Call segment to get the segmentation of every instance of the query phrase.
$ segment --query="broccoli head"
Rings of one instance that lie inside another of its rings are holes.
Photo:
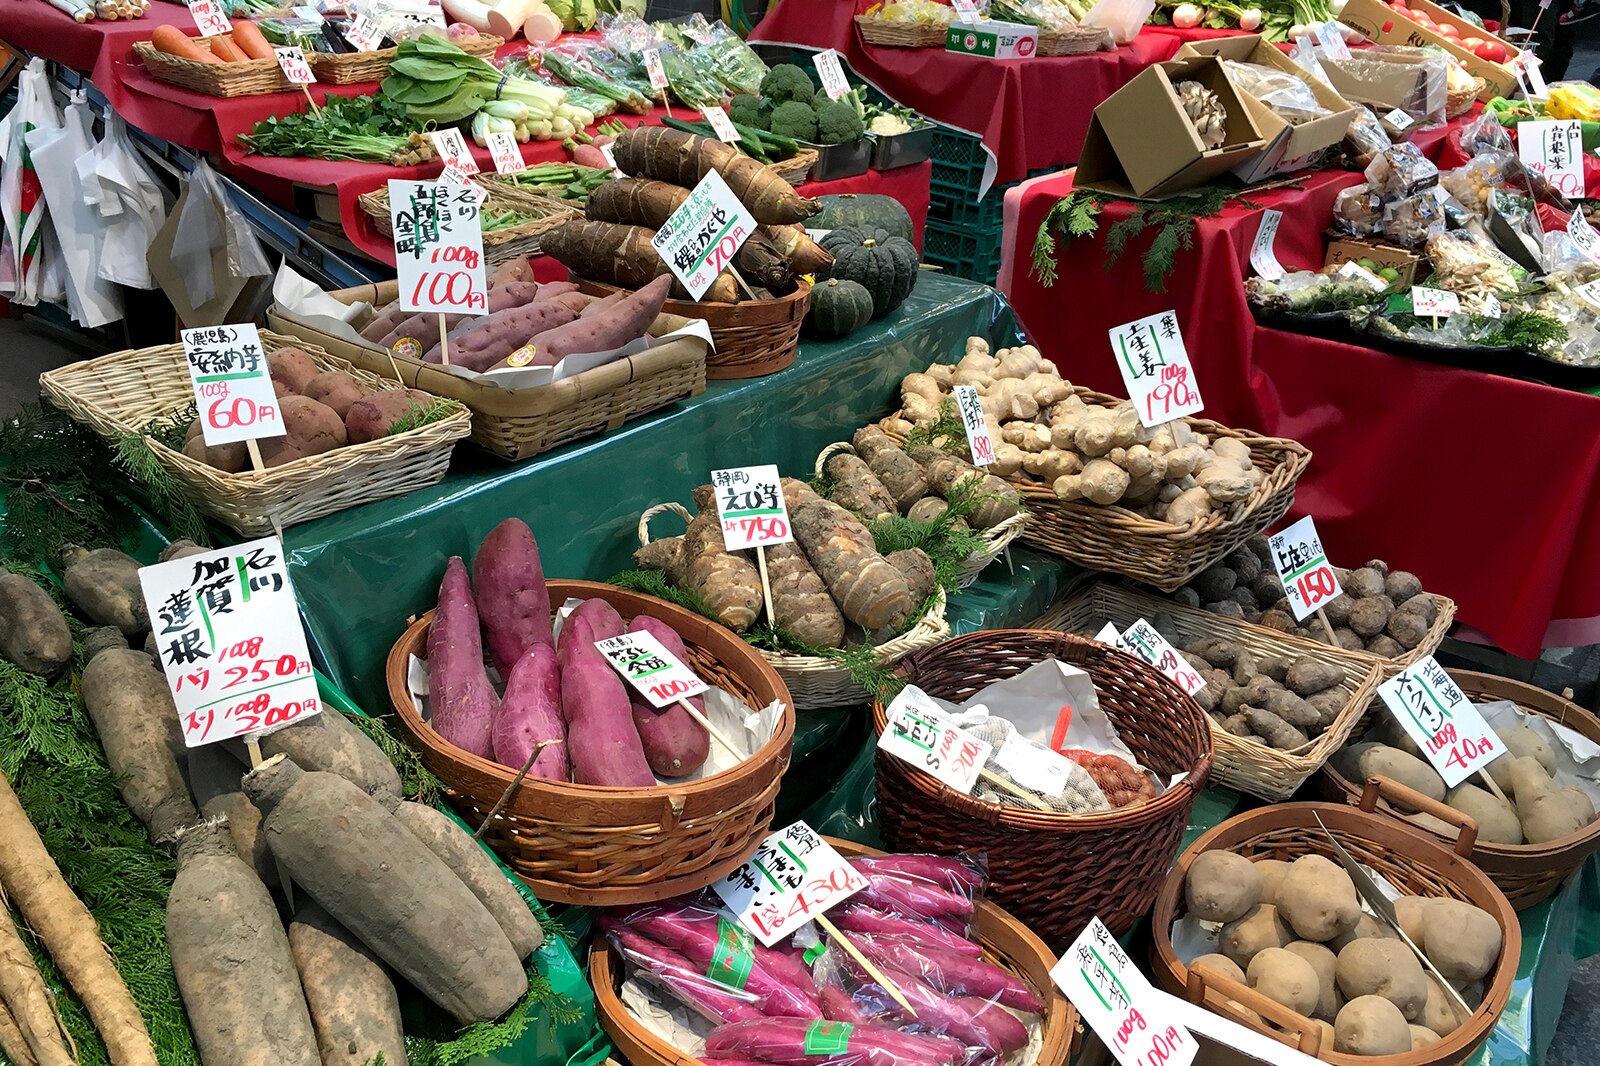
[[[770,129],[770,109],[761,97],[750,95],[737,95],[732,98],[728,111],[729,118],[735,123],[763,130]]]
[[[864,123],[853,107],[843,101],[824,100],[818,103],[815,108],[817,127],[816,143],[827,145],[853,143],[864,135]]]
[[[781,64],[772,68],[761,82],[760,91],[775,107],[784,103],[795,101],[804,102],[811,99],[816,90],[807,72],[800,67],[792,64]]]
[[[771,114],[770,131],[777,135],[803,141],[815,142],[818,133],[817,116],[808,104],[802,101],[791,101],[778,105]]]

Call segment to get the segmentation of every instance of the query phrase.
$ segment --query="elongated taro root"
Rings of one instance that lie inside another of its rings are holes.
[[[224,820],[237,855],[249,863],[265,886],[276,889],[279,882],[276,866],[266,841],[260,830],[260,813],[243,793],[241,780],[246,770],[220,744],[210,744],[187,749],[188,780],[201,814],[207,820]]]
[[[792,273],[796,275],[807,274],[826,276],[831,270],[834,261],[832,255],[824,249],[800,227],[791,225],[759,226],[757,232],[767,237],[787,262]]]
[[[919,547],[892,552],[885,558],[898,569],[906,579],[914,603],[919,605],[931,595],[937,583],[937,575],[931,558]]]
[[[762,599],[759,573],[755,565],[744,555],[726,551],[717,510],[710,486],[700,486],[693,491],[698,513],[690,522],[683,539],[682,571],[676,584],[697,591],[725,625],[738,632],[754,623],[761,608]]]
[[[492,737],[495,758],[504,765],[520,769],[538,747],[538,752],[528,772],[540,778],[563,781],[570,780],[570,763],[567,750],[565,726],[561,716],[560,678],[556,652],[549,644],[536,643],[527,650],[510,672],[504,696],[493,726]]]
[[[826,472],[836,480],[831,495],[834,501],[867,521],[898,513],[895,500],[863,458],[849,453],[838,453],[829,458],[825,466]]]
[[[275,857],[282,861],[292,880],[406,980],[463,1025],[503,1015],[526,992],[527,978],[514,948],[494,918],[454,871],[377,802],[340,776],[323,772],[305,772],[283,756],[275,756],[244,777],[245,792],[263,813],[263,826]]]
[[[180,766],[186,754],[177,712],[166,680],[142,651],[114,648],[101,653],[82,671],[80,691],[124,800],[157,842],[169,838],[175,831],[196,821],[198,816]]]
[[[533,643],[542,643],[554,648],[550,599],[534,534],[525,522],[515,517],[502,521],[484,538],[473,559],[473,576],[475,598],[492,658],[503,679],[509,677],[513,667]]]
[[[881,429],[874,425],[867,425],[856,431],[852,438],[852,445],[890,495],[897,510],[902,513],[928,495],[929,487],[927,472],[922,465],[908,455]]]
[[[910,457],[923,464],[928,473],[931,488],[947,499],[974,487],[979,499],[970,516],[971,525],[986,529],[1014,516],[1019,512],[1021,498],[1017,490],[996,476],[985,474],[970,464],[937,448],[925,445],[911,449]]]
[[[691,189],[708,173],[715,169],[758,222],[770,225],[800,223],[821,210],[820,201],[800,197],[789,183],[754,159],[719,141],[659,126],[628,129],[613,142],[613,154],[619,168],[631,175],[657,179]]]
[[[165,928],[177,981],[198,1049],[206,1066],[321,1066],[318,1044],[286,934],[270,895],[247,863],[237,855],[224,826],[204,823],[185,829],[178,840],[178,870],[168,898]],[[343,850],[343,839],[335,847],[330,838],[324,851],[331,855]]]
[[[642,178],[622,177],[603,183],[591,192],[585,204],[585,215],[588,220],[640,226],[658,230],[689,197],[690,188],[666,182]]]
[[[20,574],[0,573],[0,655],[25,671],[49,678],[57,675],[72,661],[72,636],[63,613],[48,593],[39,584]]]
[[[296,912],[288,928],[288,940],[300,978],[324,1066],[364,1066],[381,1053],[386,1064],[407,1065],[398,995],[380,959],[313,900],[299,900]]]
[[[644,227],[602,222],[573,220],[556,227],[540,237],[541,251],[551,256],[580,276],[592,280],[631,289],[641,288],[659,276],[670,274],[670,269],[651,244],[655,231]],[[709,288],[701,300],[716,302],[735,302],[738,297],[737,282],[725,272]],[[676,282],[672,286],[673,294],[681,298],[689,294]]]
[[[885,628],[898,629],[918,606],[904,575],[877,551],[870,531],[846,509],[810,493],[791,514],[791,524],[796,539],[829,590],[844,617],[872,633]]]
[[[115,625],[130,637],[138,636],[148,628],[148,617],[138,576],[139,562],[126,554],[113,548],[100,548],[90,551],[74,544],[63,544],[59,553],[64,569],[63,584],[67,597],[89,620],[102,625]]]
[[[449,742],[479,757],[493,759],[492,725],[500,703],[484,667],[479,617],[463,560],[457,556],[450,557],[439,592],[438,605],[427,637],[429,692],[432,727]]]

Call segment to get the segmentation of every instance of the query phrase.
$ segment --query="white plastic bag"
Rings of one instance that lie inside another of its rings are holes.
[[[147,264],[147,251],[168,212],[167,193],[162,183],[133,145],[124,122],[114,114],[108,114],[105,137],[95,150],[78,161],[77,170],[86,200],[106,222],[105,237],[98,265],[99,277],[133,288],[146,289],[157,287]]]
[[[212,255],[215,250],[226,248],[226,264],[232,278],[238,280],[270,274],[270,269],[257,237],[234,207],[217,175],[201,158],[188,177],[188,196],[179,201],[177,226],[172,245],[171,261],[183,278],[190,306],[198,307],[208,303],[217,293],[213,271]]]
[[[105,224],[97,210],[85,201],[77,170],[78,161],[91,153],[96,145],[93,135],[93,113],[81,92],[75,94],[65,113],[63,124],[55,130],[32,130],[25,137],[47,201],[51,225],[64,255],[67,307],[74,321],[87,328],[97,328],[122,319],[123,311],[121,295],[115,284],[100,277],[97,264],[105,236]]]
[[[1138,35],[1141,28],[1156,8],[1156,0],[1099,0],[1080,23],[1087,27],[1099,27],[1108,30],[1118,45],[1130,44]]]
[[[58,129],[63,119],[51,96],[45,60],[35,56],[17,79],[18,102],[0,122],[0,220],[4,228],[0,243],[0,293],[19,305],[32,306],[53,295],[45,290],[44,235],[47,229],[47,208],[41,184],[24,141],[24,131]]]

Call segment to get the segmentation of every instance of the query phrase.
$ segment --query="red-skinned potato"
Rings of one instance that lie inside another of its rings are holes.
[[[314,376],[304,387],[301,394],[331,408],[342,419],[346,417],[351,406],[371,391],[349,374],[341,371],[324,371]]]
[[[247,447],[243,442],[238,442],[211,447],[207,446],[204,441],[201,421],[197,418],[190,426],[182,450],[189,457],[225,472],[238,472],[250,466]]]
[[[270,376],[279,396],[302,393],[309,382],[319,373],[319,369],[309,355],[300,348],[290,346],[268,352],[266,358]]]
[[[258,443],[265,466],[274,467],[302,458],[321,454],[344,445],[347,439],[344,425],[332,408],[301,395],[286,395],[279,398],[281,414],[286,431],[284,436],[261,438]]]

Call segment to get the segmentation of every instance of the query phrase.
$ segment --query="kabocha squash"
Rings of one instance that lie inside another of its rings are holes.
[[[841,338],[864,326],[873,317],[874,303],[871,296],[863,286],[856,282],[834,278],[818,284],[812,289],[810,309],[803,326],[808,335],[824,339]]]
[[[874,305],[874,318],[880,318],[897,308],[908,296],[915,284],[918,270],[918,254],[911,242],[878,228],[846,228],[833,230],[823,241],[823,248],[834,256],[833,277],[842,281],[854,281],[866,289]]]
[[[809,228],[831,230],[853,228],[878,228],[909,241],[914,239],[914,226],[909,213],[901,203],[890,196],[874,194],[827,194],[818,198],[822,205],[822,211],[807,222]]]

